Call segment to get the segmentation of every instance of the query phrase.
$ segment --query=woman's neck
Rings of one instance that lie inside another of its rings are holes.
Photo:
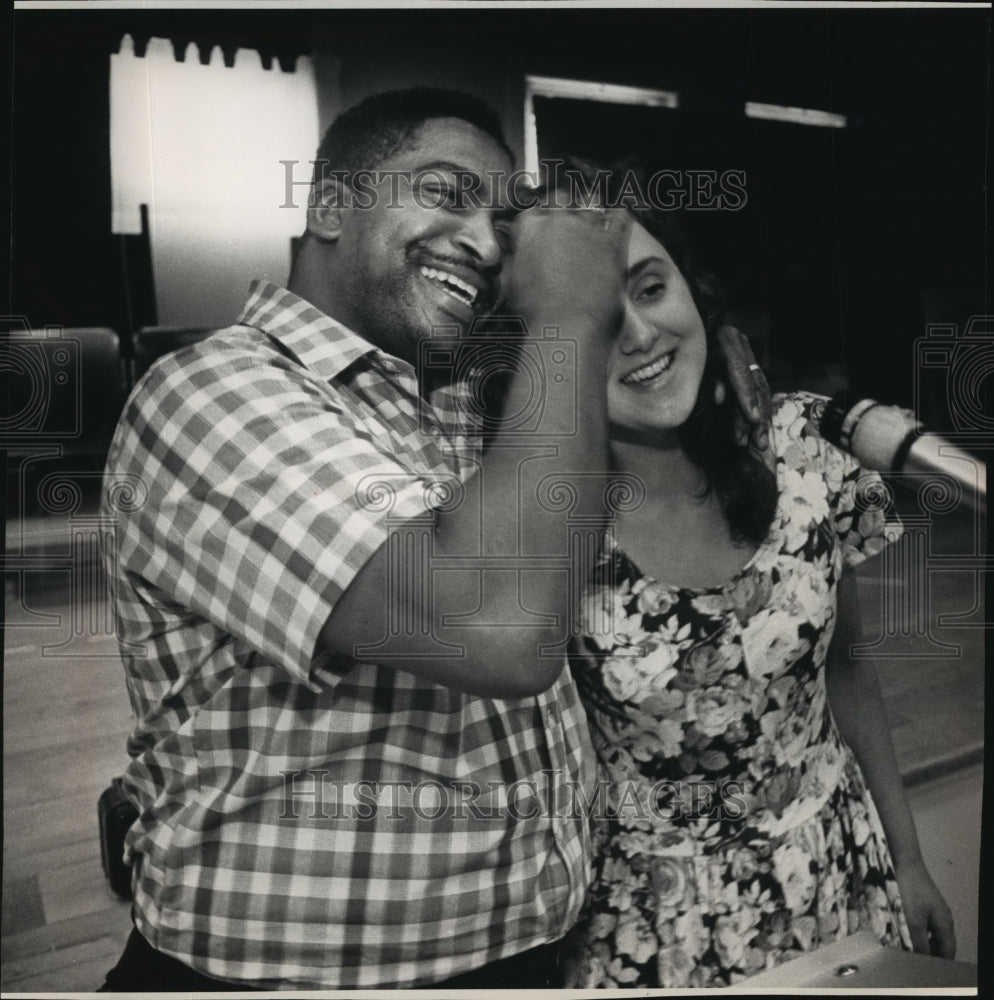
[[[706,588],[722,585],[740,571],[756,549],[756,545],[736,541],[732,536],[722,503],[714,490],[707,490],[707,477],[703,470],[693,463],[681,445],[676,434],[646,438],[628,433],[611,435],[612,464],[616,472],[636,475],[645,487],[645,499],[635,510],[617,512],[612,523],[612,531],[621,550],[629,554],[642,573],[654,579],[676,586]]]
[[[653,436],[613,431],[610,440],[613,470],[636,476],[644,483],[649,500],[688,498],[698,499],[707,484],[705,474],[689,457],[683,448],[676,432],[665,432]]]

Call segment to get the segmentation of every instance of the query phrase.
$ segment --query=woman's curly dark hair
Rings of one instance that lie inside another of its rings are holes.
[[[679,428],[679,439],[687,454],[706,476],[705,496],[715,491],[735,541],[763,542],[775,514],[777,499],[777,478],[747,440],[742,442],[736,426],[738,401],[726,382],[726,366],[717,338],[726,306],[720,283],[700,262],[675,211],[654,207],[646,197],[630,198],[631,191],[646,192],[645,171],[631,160],[609,167],[607,185],[599,190],[608,192],[609,204],[624,206],[641,225],[666,248],[688,283],[705,328],[707,340],[707,359],[695,407],[686,422]],[[573,160],[566,167],[580,171],[590,183],[596,167],[586,162]],[[715,402],[717,383],[727,386],[722,403]]]
[[[694,409],[679,430],[679,439],[687,454],[706,475],[705,496],[713,490],[719,499],[734,540],[761,543],[765,538],[775,514],[777,499],[776,477],[748,440],[742,440],[737,424],[738,400],[728,387],[724,357],[718,344],[717,333],[726,309],[720,285],[711,273],[701,267],[676,218],[650,208],[631,212],[648,232],[663,244],[687,281],[705,327],[707,342],[706,364]],[[719,381],[727,386],[722,403],[716,402],[716,391]]]

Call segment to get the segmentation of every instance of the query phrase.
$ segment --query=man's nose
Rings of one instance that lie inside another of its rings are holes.
[[[495,229],[491,213],[482,210],[468,213],[462,218],[462,224],[457,235],[457,241],[463,249],[469,251],[482,267],[492,268],[500,264],[503,251]]]

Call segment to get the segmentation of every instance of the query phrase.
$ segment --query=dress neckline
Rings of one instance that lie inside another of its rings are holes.
[[[730,577],[721,583],[702,587],[683,586],[658,579],[642,571],[639,565],[617,542],[612,528],[606,529],[605,535],[609,543],[612,558],[624,560],[633,572],[632,578],[633,582],[644,580],[662,587],[674,593],[696,596],[721,593],[732,587],[744,576],[751,572],[761,555],[775,544],[778,533],[777,527],[781,519],[781,511],[784,495],[782,469],[784,464],[782,457],[775,449],[776,503],[772,520],[766,535],[745,564]],[[770,446],[774,446],[773,431],[772,427]]]

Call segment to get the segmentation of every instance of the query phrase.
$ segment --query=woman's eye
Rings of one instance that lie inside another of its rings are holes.
[[[658,280],[648,282],[642,285],[637,291],[636,297],[639,299],[654,299],[660,297],[665,291],[666,286],[664,282]]]

